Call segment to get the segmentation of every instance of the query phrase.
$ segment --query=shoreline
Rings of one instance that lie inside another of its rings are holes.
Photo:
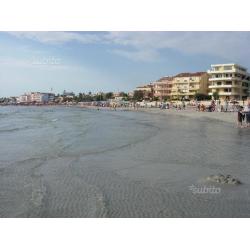
[[[141,112],[144,112],[154,114],[164,115],[169,116],[167,115],[176,116],[186,117],[192,119],[200,119],[205,118],[215,120],[232,124],[237,124],[237,113],[235,112],[200,112],[193,110],[173,110],[169,109],[171,110],[146,110]]]
[[[107,107],[102,107],[86,105],[87,106],[77,105],[27,105],[29,106],[23,105],[15,105],[12,107],[35,107],[39,108],[44,107],[61,107],[85,109],[100,111],[125,111],[146,113],[156,115],[173,116],[177,116],[186,117],[192,119],[199,119],[206,118],[215,120],[228,123],[237,125],[237,112],[207,112],[197,111],[193,109],[178,110],[174,109],[170,109],[150,108],[141,108],[135,109],[132,107],[118,107],[114,110],[113,108]],[[7,107],[11,105],[2,106],[1,104],[1,107]]]
[[[237,112],[201,112],[194,110],[190,110],[186,109],[186,110],[165,109],[162,110],[158,108],[140,108],[136,109],[132,108],[117,108],[116,107],[116,111],[126,111],[139,112],[157,115],[161,115],[168,116],[168,115],[186,117],[192,119],[199,119],[206,118],[215,120],[228,123],[237,125]],[[115,110],[107,107],[98,107],[100,108],[93,106],[80,107],[92,110],[97,110],[102,111],[100,110],[111,111],[115,111]]]

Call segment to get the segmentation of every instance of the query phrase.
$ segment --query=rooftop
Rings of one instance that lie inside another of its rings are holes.
[[[169,76],[164,76],[166,77],[163,77],[157,80],[156,82],[160,82],[165,80],[169,80],[169,81],[173,80],[173,77]]]
[[[215,67],[228,66],[234,66],[242,68],[246,70],[247,70],[247,68],[241,65],[234,63],[229,63],[225,64],[212,64],[211,67]]]
[[[207,73],[205,72],[198,72],[192,73],[184,72],[186,73],[181,73],[176,75],[175,77],[188,77],[197,76],[201,76]]]

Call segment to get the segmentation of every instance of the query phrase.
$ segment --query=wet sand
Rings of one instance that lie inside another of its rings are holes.
[[[164,109],[162,110],[158,108],[140,108],[136,109],[132,108],[116,108],[116,111],[123,111],[141,112],[145,112],[150,114],[163,115],[172,115],[185,117],[193,119],[205,118],[209,119],[213,119],[219,121],[225,122],[232,123],[237,125],[237,112],[199,112],[192,109],[181,110],[171,109]],[[99,107],[99,110],[114,111],[115,111],[114,109],[107,107]],[[86,106],[83,108],[89,109],[98,110],[98,108],[94,106]]]
[[[202,118],[213,119],[219,121],[230,123],[237,124],[237,112],[200,112],[192,110],[177,110],[171,109],[167,110],[163,110],[152,108],[150,109],[140,109],[141,112],[146,112],[154,114],[165,115],[172,115],[185,117],[193,119],[198,119]]]

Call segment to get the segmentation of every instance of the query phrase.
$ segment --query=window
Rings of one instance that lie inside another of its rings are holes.
[[[232,66],[224,66],[224,70],[232,70]]]

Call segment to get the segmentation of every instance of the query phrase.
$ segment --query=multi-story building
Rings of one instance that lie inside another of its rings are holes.
[[[20,96],[17,100],[18,103],[44,103],[53,102],[55,98],[55,95],[52,93],[44,93],[36,92],[32,92],[30,93],[25,93],[25,94]]]
[[[156,97],[160,99],[162,102],[162,100],[170,98],[171,94],[172,87],[173,81],[173,77],[166,76],[161,78],[155,82],[153,84],[154,93],[154,97]]]
[[[17,103],[30,103],[32,99],[31,100],[31,95],[26,93],[18,97],[17,98]]]
[[[31,98],[31,102],[37,103],[41,103],[45,101],[46,101],[45,98],[45,97],[42,93],[36,92],[32,92],[31,94],[30,92]]]
[[[216,92],[221,100],[242,100],[246,99],[249,95],[250,81],[250,76],[246,68],[241,66],[237,64],[231,63],[233,64],[219,64],[211,65],[211,69],[208,70],[209,78],[209,95],[213,96]]]
[[[75,93],[73,92],[68,92],[64,90],[62,95],[64,95],[62,96],[70,99],[73,99],[75,97]],[[91,93],[90,91],[90,95],[93,95]]]
[[[148,84],[136,87],[136,91],[142,91],[143,93],[143,97],[145,100],[150,99],[154,98],[153,97],[153,84],[149,83],[151,84]]]
[[[53,93],[47,93],[48,95],[48,102],[54,102],[55,100],[55,94]]]
[[[17,103],[23,103],[27,101],[27,99],[26,95],[22,95],[18,97],[17,98]]]
[[[172,99],[194,99],[196,93],[203,94],[207,94],[208,92],[208,81],[209,75],[205,72],[197,72],[195,73],[181,73],[177,75],[173,78],[172,85],[171,95]]]

